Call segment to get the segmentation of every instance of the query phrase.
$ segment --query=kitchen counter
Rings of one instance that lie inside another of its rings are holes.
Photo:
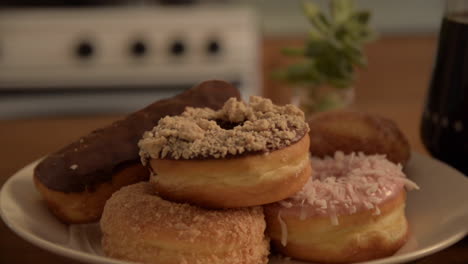
[[[403,37],[383,37],[368,46],[367,51],[369,62],[368,68],[359,72],[359,79],[355,86],[356,92],[356,98],[353,108],[379,114],[395,120],[407,137],[415,151],[426,153],[419,137],[419,124],[426,91],[429,81],[436,44],[436,36],[405,36]],[[91,117],[69,117],[48,119],[0,121],[0,186],[4,183],[13,173],[27,164],[59,148],[86,133],[116,120],[120,116],[107,116]],[[4,224],[0,222],[0,263],[46,263],[50,264],[69,263],[78,263],[40,249],[23,240],[10,231]],[[270,79],[271,72],[289,61],[278,53],[280,48],[286,45],[298,45],[302,40],[295,38],[283,39],[264,39],[263,46],[264,95],[271,98],[277,103],[288,103],[291,95],[291,89]],[[438,253],[414,262],[423,264],[438,263],[468,263],[468,237],[460,242]]]

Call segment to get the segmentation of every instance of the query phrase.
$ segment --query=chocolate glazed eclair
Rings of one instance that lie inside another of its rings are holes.
[[[61,221],[69,224],[94,222],[100,218],[105,203],[112,193],[124,186],[148,179],[149,171],[140,162],[137,143],[144,132],[153,128],[162,117],[169,115],[177,115],[183,112],[186,106],[199,107],[208,107],[216,110],[222,107],[227,99],[233,97],[240,98],[238,90],[224,81],[206,81],[174,97],[158,101],[106,127],[96,130],[54,153],[50,154],[37,165],[34,170],[34,181],[38,190],[43,197],[52,213]]]

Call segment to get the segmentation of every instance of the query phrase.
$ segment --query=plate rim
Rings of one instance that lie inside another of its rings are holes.
[[[105,263],[128,264],[131,262],[114,259],[88,253],[73,249],[51,242],[32,233],[20,226],[14,224],[5,214],[3,204],[6,189],[26,171],[31,167],[37,165],[40,159],[32,162],[14,173],[4,184],[0,190],[0,216],[1,218],[8,228],[21,238],[34,245],[42,249],[56,254],[65,257],[87,262],[94,261],[91,263]]]
[[[9,177],[0,190],[0,216],[6,226],[22,239],[44,250],[51,252],[60,256],[90,263],[101,263],[128,264],[132,262],[109,258],[105,256],[96,255],[78,250],[69,248],[49,241],[32,233],[11,221],[4,211],[3,203],[7,192],[5,190],[24,173],[37,165],[42,158],[28,164],[15,172],[12,176]],[[418,250],[400,255],[383,258],[359,263],[363,264],[376,264],[399,263],[411,261],[419,259],[445,249],[464,238],[468,233],[468,226],[465,230],[461,230],[457,233],[428,247],[423,248]],[[431,157],[412,151],[411,160],[416,159],[424,159],[435,162],[458,175],[465,178],[466,176],[451,166]]]

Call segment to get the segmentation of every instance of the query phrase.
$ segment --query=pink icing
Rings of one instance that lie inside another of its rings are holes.
[[[400,164],[395,164],[387,160],[384,155],[375,155],[367,156],[362,153],[346,155],[339,151],[332,157],[327,157],[323,159],[313,158],[311,160],[314,171],[311,177],[300,192],[291,197],[279,202],[280,206],[281,205],[291,210],[282,210],[283,213],[299,213],[300,219],[304,219],[310,216],[329,216],[333,224],[338,224],[337,215],[349,215],[364,210],[371,210],[377,215],[381,213],[378,205],[392,198],[402,190],[405,185],[409,189],[419,189],[416,184],[407,179]]]

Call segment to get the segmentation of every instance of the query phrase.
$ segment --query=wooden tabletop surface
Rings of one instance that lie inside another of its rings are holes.
[[[397,37],[383,37],[368,46],[366,51],[369,59],[369,68],[359,71],[359,79],[355,86],[356,90],[356,102],[352,107],[385,116],[395,120],[409,140],[414,150],[426,153],[419,137],[419,125],[426,91],[429,81],[436,44],[436,36],[402,36]],[[41,119],[0,121],[0,186],[16,171],[25,165],[52,151],[93,130],[116,120],[120,116],[86,116]],[[79,263],[53,254],[31,245],[14,234],[0,220],[0,263],[47,263],[51,264],[68,263]],[[279,54],[280,48],[287,45],[299,45],[302,40],[295,38],[283,39],[266,39],[263,43],[264,95],[271,98],[277,103],[288,103],[291,93],[290,89],[284,85],[271,80],[270,75],[271,71],[285,64],[288,60]],[[437,263],[468,263],[468,237],[441,252],[413,262],[422,264]]]

